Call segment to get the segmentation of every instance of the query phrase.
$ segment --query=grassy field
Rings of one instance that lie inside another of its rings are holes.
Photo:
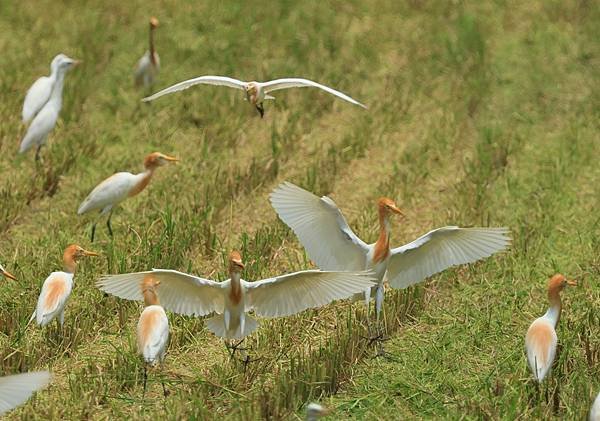
[[[330,419],[583,419],[600,387],[600,165],[600,6],[594,1],[405,1],[387,0],[249,2],[113,1],[67,2],[7,0],[0,6],[0,232],[0,260],[20,281],[0,280],[0,374],[48,368],[55,374],[51,387],[8,416],[13,419],[96,418],[297,419],[307,401],[320,400],[335,410]],[[246,368],[229,358],[222,341],[204,329],[202,320],[169,314],[172,334],[164,373],[151,372],[149,390],[142,401],[142,363],[135,351],[135,327],[142,305],[105,296],[92,285],[100,275],[167,267],[220,279],[226,278],[225,257],[231,248],[240,248],[247,264],[246,280],[311,267],[300,245],[270,207],[267,194],[284,179],[320,194],[331,194],[359,236],[374,241],[377,231],[375,200],[381,195],[393,197],[409,216],[393,226],[392,245],[403,244],[434,227],[452,224],[468,226],[510,226],[514,240],[510,252],[467,267],[453,269],[405,291],[388,291],[385,305],[389,358],[376,358],[367,343],[363,305],[343,302],[285,319],[267,321],[248,341],[254,361]],[[138,100],[147,93],[133,87],[133,66],[146,49],[148,16],[160,19],[156,42],[163,66],[154,90],[193,76],[212,74],[262,80],[288,76],[306,77],[334,86],[369,105],[366,111],[311,89],[282,92],[267,107],[264,121],[233,91],[203,86],[144,105]],[[25,130],[19,119],[25,91],[38,76],[48,73],[51,58],[60,51],[85,62],[66,76],[64,110],[38,166],[32,156],[15,154]],[[146,192],[124,204],[113,216],[114,241],[100,223],[95,244],[88,243],[93,216],[77,217],[77,206],[98,182],[117,171],[139,171],[145,154],[156,150],[183,158],[179,165],[161,168]],[[546,308],[546,279],[557,271],[579,280],[581,286],[563,293],[565,308],[558,332],[560,349],[551,377],[538,389],[530,377],[523,348],[526,329]],[[80,264],[62,332],[26,325],[45,277],[60,267],[63,248],[74,241],[103,255]],[[163,378],[172,394],[164,400],[159,379]]]

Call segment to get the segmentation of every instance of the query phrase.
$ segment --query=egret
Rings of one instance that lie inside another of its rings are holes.
[[[171,162],[178,162],[177,158],[163,154],[158,152],[154,152],[146,157],[144,161],[145,171],[134,175],[128,172],[121,172],[114,174],[97,185],[81,204],[78,210],[78,214],[80,215],[90,211],[100,210],[100,217],[108,213],[107,225],[110,236],[114,236],[112,230],[110,223],[113,207],[129,197],[135,196],[145,189],[149,183],[157,168]],[[91,234],[91,240],[93,243],[98,218],[93,224]]]
[[[310,258],[321,270],[345,270],[350,271],[373,270],[378,282],[376,286],[364,292],[367,308],[373,292],[376,299],[376,314],[378,322],[384,298],[384,278],[392,288],[404,288],[422,281],[428,277],[455,265],[471,263],[503,250],[509,245],[508,228],[462,228],[455,226],[448,226],[436,229],[403,246],[390,249],[390,219],[392,215],[402,215],[402,212],[391,199],[383,197],[378,200],[377,205],[379,218],[379,237],[375,243],[368,244],[356,236],[333,200],[326,196],[319,197],[289,182],[284,182],[271,193],[270,200],[280,219],[294,231]]]
[[[47,371],[38,371],[0,377],[0,415],[4,414],[8,411],[22,404],[35,392],[46,387],[51,379],[51,374]]]
[[[152,85],[155,77],[158,73],[160,69],[160,59],[158,54],[155,49],[154,40],[154,32],[160,22],[154,17],[150,18],[149,31],[149,49],[140,59],[137,64],[134,76],[136,85],[138,86],[143,85],[144,87],[148,87]]]
[[[63,256],[64,271],[52,272],[43,283],[42,289],[38,299],[37,306],[30,319],[30,323],[35,318],[38,325],[45,326],[58,316],[59,322],[62,328],[64,321],[64,309],[71,293],[74,277],[78,262],[81,258],[89,256],[100,256],[97,253],[85,250],[76,244],[72,244],[65,249]]]
[[[5,270],[5,269],[0,263],[0,274],[8,278],[13,280],[17,280],[17,278],[9,272]]]
[[[600,421],[600,393],[599,393],[594,402],[589,415],[589,421]]]
[[[151,275],[147,275],[142,281],[140,285],[145,307],[140,316],[137,327],[137,337],[138,351],[142,356],[146,364],[144,366],[144,393],[146,389],[147,377],[147,365],[156,366],[159,362],[162,366],[164,359],[169,337],[169,326],[168,319],[164,310],[159,303],[157,289],[161,282]],[[167,396],[167,390],[162,382],[164,396]]]
[[[67,71],[80,62],[68,57],[63,54],[59,54],[53,60],[51,66],[51,75],[39,78],[31,87],[28,91],[25,100],[23,108],[23,120],[26,121],[33,119],[21,143],[19,152],[24,153],[33,146],[37,146],[36,153],[36,160],[38,160],[41,147],[45,144],[48,136],[55,126],[62,106],[62,94],[64,82],[64,78]]]
[[[527,357],[530,368],[536,380],[541,383],[549,371],[555,358],[557,346],[557,335],[555,329],[559,322],[562,306],[560,294],[567,286],[577,286],[576,281],[568,280],[561,274],[556,274],[548,281],[548,298],[551,305],[543,316],[536,319],[530,326],[526,334],[525,341]]]
[[[371,274],[366,272],[328,272],[316,270],[302,271],[252,282],[241,279],[241,274],[244,268],[241,256],[236,250],[229,255],[229,270],[230,278],[223,282],[206,279],[172,270],[160,269],[144,272],[105,276],[97,282],[97,286],[103,291],[127,300],[142,300],[138,285],[149,274],[161,282],[161,301],[165,308],[176,313],[186,315],[204,316],[214,312],[216,315],[206,321],[207,328],[218,337],[229,339],[242,339],[253,332],[258,326],[258,321],[246,313],[253,309],[257,316],[270,318],[289,316],[311,308],[323,306],[335,300],[347,298],[375,284]]]
[[[307,79],[299,78],[290,78],[278,79],[266,82],[258,82],[254,81],[248,82],[241,81],[233,78],[221,76],[201,76],[184,81],[162,90],[148,97],[143,99],[143,101],[152,101],[162,96],[183,90],[195,85],[204,84],[223,86],[243,90],[249,103],[255,107],[262,118],[264,115],[263,101],[276,99],[268,94],[274,91],[288,88],[313,87],[321,89],[346,101],[364,108],[367,107],[345,94],[329,87]]]
[[[317,403],[312,402],[307,405],[306,410],[306,421],[316,421],[320,418],[329,414],[330,411]]]

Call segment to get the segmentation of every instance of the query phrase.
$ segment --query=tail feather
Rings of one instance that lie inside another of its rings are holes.
[[[234,330],[226,331],[225,326],[224,316],[220,314],[209,319],[205,320],[205,324],[208,329],[217,336],[226,339],[241,339],[251,334],[258,328],[259,324],[257,320],[246,314],[245,317],[245,324],[243,332],[241,331],[239,326]]]

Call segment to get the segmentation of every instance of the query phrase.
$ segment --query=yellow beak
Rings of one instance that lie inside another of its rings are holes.
[[[83,249],[83,254],[86,256],[92,256],[97,257],[101,255],[95,252],[84,250]]]
[[[15,276],[10,273],[6,271],[2,271],[3,275],[8,278],[16,281],[18,279]]]
[[[396,214],[403,216],[405,216],[404,212],[402,210],[395,206],[390,206],[390,209]]]
[[[576,280],[567,280],[567,284],[570,286],[576,286],[578,285]]]
[[[179,160],[178,158],[166,155],[164,155],[163,158],[164,159],[167,161],[172,162],[178,162]]]

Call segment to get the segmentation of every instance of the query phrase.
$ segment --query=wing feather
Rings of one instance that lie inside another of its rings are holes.
[[[307,79],[301,78],[284,78],[261,83],[266,93],[269,93],[278,90],[291,88],[312,87],[318,88],[346,101],[364,108],[368,108],[366,106],[347,95],[341,92],[329,87]]]
[[[246,83],[242,81],[233,78],[221,76],[201,76],[199,77],[180,82],[170,87],[164,89],[148,97],[142,99],[142,101],[146,102],[154,100],[162,96],[187,89],[195,85],[201,84],[205,84],[221,86],[225,86],[238,89],[244,89]]]
[[[158,292],[161,305],[166,309],[179,314],[188,315],[203,316],[213,312],[222,313],[224,308],[224,295],[221,283],[172,270],[160,269],[154,269],[150,271],[117,275],[105,275],[96,283],[97,287],[103,291],[124,299],[141,301],[143,298],[140,287],[141,281],[149,274],[161,281]]]
[[[271,203],[281,220],[293,230],[306,250],[308,255],[317,265],[321,270],[338,270],[359,271],[366,269],[366,256],[368,252],[368,247],[366,243],[356,236],[347,223],[342,213],[331,199],[325,196],[321,198],[289,182],[284,182],[273,191],[270,196]]]
[[[434,274],[442,271],[452,266],[474,262],[504,250],[510,245],[511,240],[508,228],[461,228],[454,226],[447,226],[431,231],[408,244],[391,250],[391,255],[387,270],[387,277],[390,284],[393,288],[405,288],[421,281]]]
[[[248,302],[246,310],[253,309],[257,315],[265,317],[279,317],[292,315],[307,309],[323,306],[335,300],[344,299],[375,285],[373,274],[369,272],[333,272],[313,270],[308,270],[253,282],[246,282]]]
[[[0,416],[8,411],[25,402],[34,392],[47,386],[51,379],[51,374],[47,371],[40,371],[0,377]]]
[[[42,76],[36,80],[27,92],[24,102],[22,113],[23,122],[30,122],[46,103],[50,97],[53,84],[53,79],[47,76]]]

